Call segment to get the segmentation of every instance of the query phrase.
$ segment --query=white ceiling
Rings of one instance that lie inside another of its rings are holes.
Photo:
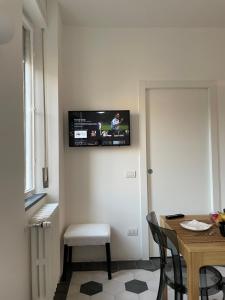
[[[225,27],[225,0],[58,0],[62,9],[63,21],[66,24],[85,27],[169,27]]]

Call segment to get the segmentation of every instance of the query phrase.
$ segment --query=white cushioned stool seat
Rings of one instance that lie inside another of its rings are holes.
[[[64,244],[66,244],[69,246],[82,246],[101,245],[105,245],[106,243],[110,243],[110,225],[108,224],[71,224],[67,229],[64,235]]]
[[[111,272],[111,268],[110,233],[110,224],[70,224],[64,234],[64,255],[63,272],[62,281],[66,280],[67,272],[67,268],[69,265],[72,270],[72,247],[77,246],[92,246],[103,245],[105,246],[108,277],[108,279],[112,279]]]

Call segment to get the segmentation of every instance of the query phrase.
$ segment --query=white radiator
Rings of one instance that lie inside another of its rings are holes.
[[[44,205],[31,219],[30,223],[31,229],[31,260],[32,282],[32,300],[52,300],[56,289],[59,277],[60,269],[60,252],[59,229],[59,220],[58,203],[50,203]]]

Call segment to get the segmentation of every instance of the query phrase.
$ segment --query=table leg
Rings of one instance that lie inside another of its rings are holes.
[[[201,266],[201,255],[198,253],[192,253],[189,261],[187,264],[187,276],[188,294],[188,299],[191,300],[199,300],[199,270]]]
[[[163,300],[167,300],[168,298],[168,291],[167,286],[166,286],[163,292],[163,298],[162,296]]]

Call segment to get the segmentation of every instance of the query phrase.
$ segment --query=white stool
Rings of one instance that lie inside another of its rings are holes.
[[[66,273],[66,269],[68,262],[71,267],[72,261],[72,247],[77,246],[87,246],[100,245],[104,245],[106,249],[107,268],[108,274],[108,279],[111,279],[111,265],[110,242],[110,224],[71,224],[66,230],[64,234],[64,254],[63,275],[62,279],[65,279]]]

